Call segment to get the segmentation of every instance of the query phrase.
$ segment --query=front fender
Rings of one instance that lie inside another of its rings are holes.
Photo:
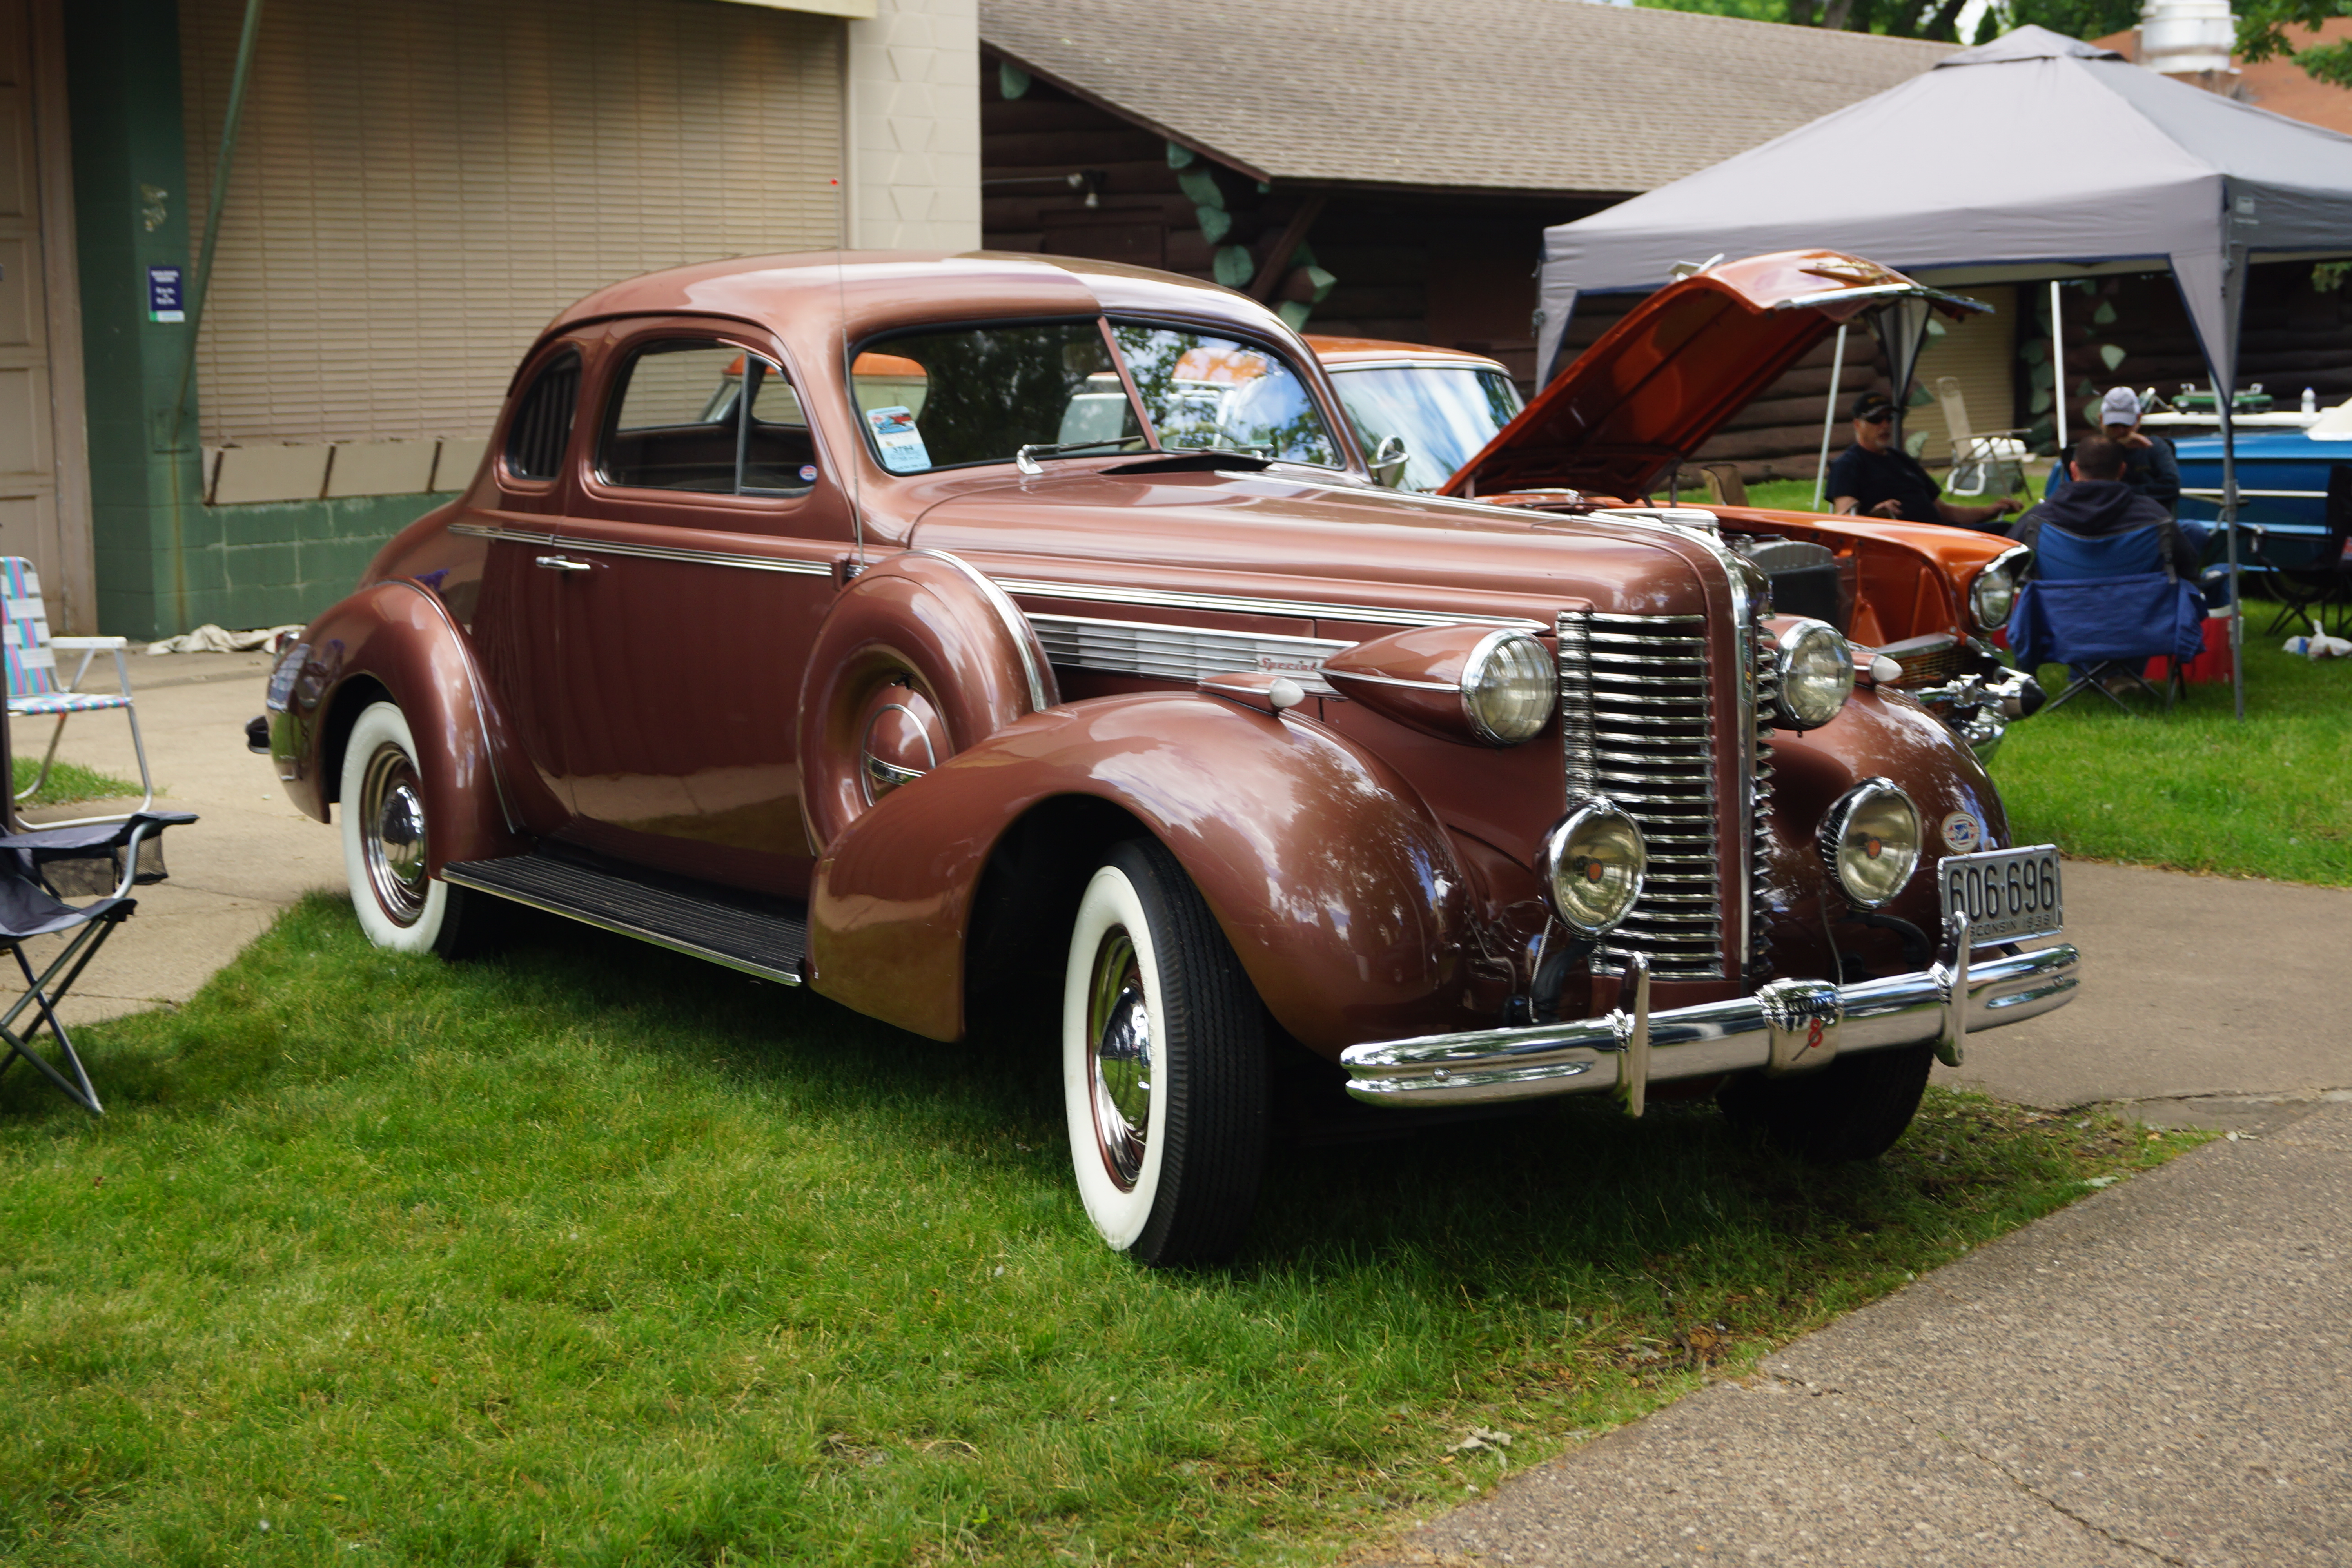
[[[1934,942],[1941,927],[1933,868],[1944,854],[2008,845],[2010,831],[2000,796],[1979,760],[1943,722],[1909,697],[1884,689],[1861,688],[1833,721],[1813,731],[1771,731],[1773,790],[1766,844],[1772,970],[1780,975],[1840,979],[1839,953],[1855,956],[1873,973],[1891,973],[1906,957],[1895,934],[1855,921],[1818,848],[1819,828],[1836,800],[1861,781],[1877,774],[1889,778],[1908,794],[1919,814],[1923,839],[1918,870],[1881,914],[1909,922]]]
[[[302,810],[324,822],[339,789],[341,743],[359,710],[385,697],[399,706],[415,741],[427,818],[429,868],[436,876],[445,862],[520,853],[527,845],[514,831],[496,762],[496,717],[466,639],[436,596],[415,580],[374,584],[338,603],[311,624],[301,639],[309,651],[282,710],[271,714],[271,753],[289,795]]]
[[[894,793],[850,826],[817,868],[810,910],[812,984],[849,1006],[937,1039],[963,1032],[964,969],[974,894],[993,847],[1026,813],[1065,796],[1114,805],[1172,851],[1200,889],[1273,1016],[1295,1037],[1328,1057],[1350,1043],[1424,1030],[1456,1014],[1465,881],[1445,835],[1410,784],[1377,757],[1311,720],[1276,717],[1198,693],[1147,693],[1070,704],[1023,718]],[[1034,938],[1060,943],[1058,927]]]

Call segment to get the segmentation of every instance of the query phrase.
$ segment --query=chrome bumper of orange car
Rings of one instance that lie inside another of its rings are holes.
[[[1638,958],[1624,982],[1632,1009],[1576,1022],[1429,1037],[1355,1046],[1341,1053],[1349,1093],[1367,1103],[1397,1108],[1493,1103],[1578,1093],[1613,1092],[1633,1115],[1642,1113],[1647,1084],[1756,1069],[1782,1074],[1816,1070],[1841,1054],[1933,1043],[1941,1060],[1958,1066],[1966,1035],[2037,1016],[2066,1004],[2078,984],[2079,950],[2065,943],[2037,951],[1992,956],[1953,952],[1924,971],[1846,985],[1822,981],[1778,980],[1749,996],[1650,1014],[1647,968]]]

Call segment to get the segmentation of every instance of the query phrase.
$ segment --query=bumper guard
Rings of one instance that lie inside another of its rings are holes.
[[[1642,1114],[1647,1084],[1759,1068],[1777,1075],[1817,1070],[1840,1054],[1933,1043],[1945,1064],[1958,1066],[1967,1034],[2032,1018],[2067,1004],[2079,982],[2079,952],[2073,944],[1992,957],[1971,953],[1964,923],[1954,946],[1927,970],[1843,986],[1825,981],[1777,979],[1748,996],[1651,1014],[1647,962],[1636,956],[1624,980],[1632,1008],[1577,1022],[1436,1036],[1354,1046],[1341,1053],[1350,1095],[1370,1104],[1402,1109],[1504,1102],[1576,1093],[1613,1091],[1631,1115]]]

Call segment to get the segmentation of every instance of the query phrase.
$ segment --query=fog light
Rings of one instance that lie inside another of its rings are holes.
[[[1588,937],[1603,935],[1622,921],[1640,894],[1646,870],[1647,851],[1640,828],[1630,816],[1605,799],[1594,799],[1570,812],[1547,834],[1539,848],[1538,869],[1551,909],[1569,927]]]
[[[1822,823],[1820,843],[1822,856],[1850,902],[1860,909],[1876,910],[1894,899],[1907,883],[1918,862],[1921,842],[1918,813],[1908,796],[1890,780],[1877,776],[1864,781],[1840,798]]]

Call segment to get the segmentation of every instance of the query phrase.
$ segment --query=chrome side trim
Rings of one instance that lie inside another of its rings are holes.
[[[1049,663],[1043,662],[1042,642],[1032,625],[998,584],[960,557],[943,551],[922,549],[908,553],[940,560],[961,573],[981,591],[1019,650],[1034,712],[1058,705],[1059,694],[1054,684]]]
[[[803,984],[801,973],[762,965],[610,918],[585,912],[577,907],[528,896],[511,888],[488,884],[445,869],[441,880],[518,903],[741,972],[791,985]]]
[[[1323,676],[1320,666],[1328,657],[1355,646],[1352,642],[1053,615],[1029,616],[1050,662],[1062,667],[1193,683],[1203,677],[1242,670],[1265,670],[1286,675],[1303,689],[1324,696],[1342,696]]]
[[[460,523],[449,525],[449,533],[536,546],[551,546],[563,550],[790,574],[831,576],[834,569],[831,561],[801,561],[740,552],[696,550],[582,539],[572,535],[504,529],[482,525]]]
[[[1341,1053],[1350,1095],[1370,1104],[1399,1109],[1502,1102],[1630,1087],[1629,1019],[1622,1013],[1571,1023],[1462,1033],[1354,1046]],[[1837,1053],[1843,1054],[1937,1043],[1957,1024],[1973,1033],[2028,1019],[2065,1005],[2079,984],[2080,954],[2073,945],[1992,958],[1964,967],[1942,962],[1925,971],[1841,986],[1804,983],[1828,1033],[1833,1006]],[[1648,1084],[1768,1068],[1771,1063],[1773,1020],[1763,999],[1751,996],[1648,1014]]]
[[[995,581],[1008,594],[1029,597],[1311,619],[1335,619],[1377,624],[1429,626],[1472,625],[1540,632],[1548,628],[1540,621],[1471,614],[1428,612],[1381,606],[1115,587],[1005,577]]]

